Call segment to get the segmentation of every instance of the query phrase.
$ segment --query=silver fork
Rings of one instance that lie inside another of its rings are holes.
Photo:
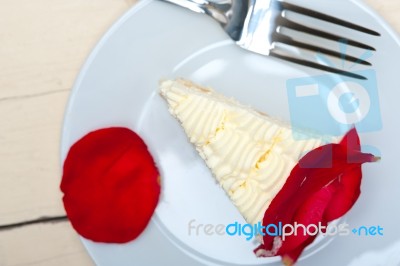
[[[323,47],[321,47],[316,44],[305,41],[300,41],[281,32],[282,27],[327,39],[335,41],[344,42],[349,45],[372,51],[376,51],[373,47],[354,40],[343,37],[336,34],[320,30],[309,26],[303,25],[288,18],[285,11],[289,11],[331,23],[370,35],[381,36],[378,32],[356,24],[325,14],[280,0],[221,0],[217,1],[201,0],[163,0],[163,1],[175,4],[199,13],[207,14],[219,22],[229,36],[233,40],[241,47],[245,49],[262,55],[271,56],[284,60],[329,72],[352,77],[359,79],[366,79],[365,77],[354,73],[336,68],[314,61],[308,60],[279,52],[276,48],[277,44],[282,44],[316,52],[326,55],[342,59],[359,64],[371,66],[370,62]]]

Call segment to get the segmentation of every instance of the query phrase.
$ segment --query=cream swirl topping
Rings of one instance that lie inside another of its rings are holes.
[[[161,82],[161,94],[166,100],[169,106],[169,110],[181,123],[189,139],[195,146],[200,155],[204,160],[221,186],[226,192],[248,223],[253,224],[262,221],[264,213],[272,200],[283,186],[291,171],[303,154],[324,144],[322,138],[307,138],[303,140],[294,140],[292,129],[288,126],[222,95],[217,93],[211,89],[198,86],[188,81],[179,79]]]

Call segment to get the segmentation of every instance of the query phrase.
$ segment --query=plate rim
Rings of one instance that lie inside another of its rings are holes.
[[[67,124],[67,120],[73,107],[75,99],[87,71],[91,66],[98,53],[114,33],[129,19],[142,9],[151,3],[158,0],[140,0],[125,12],[106,30],[93,47],[80,68],[71,89],[66,105],[61,129],[60,148],[60,162],[61,168],[64,163],[64,160],[69,147],[66,147]],[[352,2],[376,20],[389,35],[391,39],[395,41],[400,48],[400,35],[378,12],[365,2],[362,0],[349,0],[347,1]],[[88,240],[79,235],[79,238],[92,260],[96,262],[96,260],[86,242]],[[155,226],[159,227],[157,220]],[[152,221],[156,220],[153,216]]]

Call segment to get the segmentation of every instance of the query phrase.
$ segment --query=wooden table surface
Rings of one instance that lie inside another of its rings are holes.
[[[60,156],[60,137],[64,111],[71,88],[78,72],[88,54],[102,35],[116,19],[134,4],[137,0],[35,0],[0,0],[0,225],[24,221],[44,216],[64,215],[59,186],[61,171]],[[33,225],[10,230],[0,231],[0,266],[33,265],[92,265],[93,263],[68,222]],[[385,18],[398,33],[400,30],[400,0],[366,0],[366,2]]]

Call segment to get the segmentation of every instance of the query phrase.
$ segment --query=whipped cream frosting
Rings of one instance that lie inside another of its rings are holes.
[[[167,101],[170,113],[179,120],[187,135],[219,183],[239,210],[248,223],[254,224],[262,220],[264,213],[272,200],[283,186],[292,169],[305,153],[324,144],[322,138],[315,137],[302,140],[294,140],[290,126],[224,96],[209,88],[204,88],[182,79],[168,80],[161,82],[161,94]]]

